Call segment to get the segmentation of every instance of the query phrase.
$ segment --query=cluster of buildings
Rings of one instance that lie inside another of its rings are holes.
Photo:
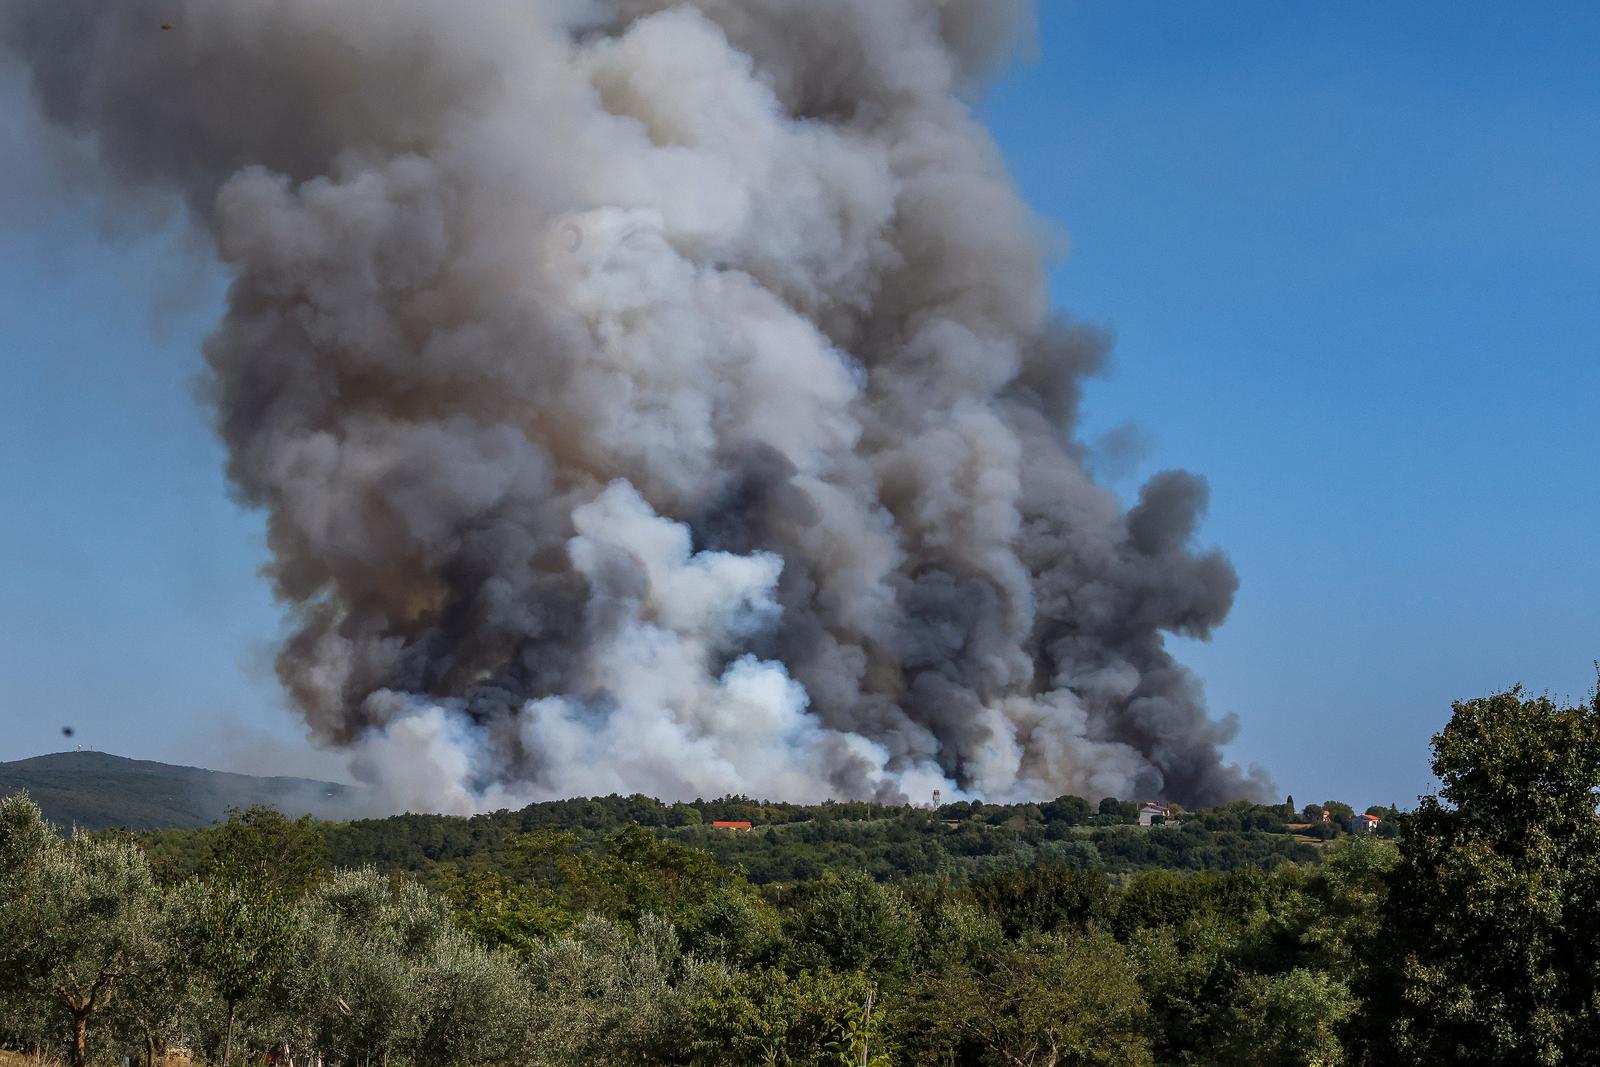
[[[1159,823],[1174,823],[1178,821],[1178,811],[1173,805],[1155,801],[1139,802],[1137,812],[1139,825],[1146,827]],[[1347,828],[1352,834],[1375,833],[1382,821],[1381,816],[1364,813],[1355,815],[1351,820]],[[1331,820],[1332,814],[1327,808],[1322,808],[1321,817],[1324,822]]]
[[[1155,801],[1139,802],[1137,809],[1138,825],[1148,827],[1158,823],[1177,823],[1180,809],[1171,804]],[[1371,814],[1358,814],[1353,817],[1348,828],[1351,833],[1374,833],[1382,821],[1379,816]],[[750,821],[717,820],[710,824],[715,829],[737,831],[751,831],[753,827]],[[1324,822],[1331,820],[1331,812],[1324,807],[1321,811],[1321,817]],[[960,821],[950,820],[946,825],[959,826]],[[933,794],[936,807],[939,795],[937,791]]]

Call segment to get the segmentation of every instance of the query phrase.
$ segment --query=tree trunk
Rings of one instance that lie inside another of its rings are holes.
[[[144,1034],[145,1055],[145,1067],[156,1067],[157,1045],[153,1032],[147,1029]]]
[[[69,1067],[86,1067],[87,1059],[87,1032],[88,1014],[74,1014],[72,1022],[72,1044],[69,1055]]]
[[[233,1040],[236,1014],[236,1002],[229,1001],[227,1005],[227,1020],[221,1059],[221,1067],[228,1067],[231,1057],[231,1048]]]

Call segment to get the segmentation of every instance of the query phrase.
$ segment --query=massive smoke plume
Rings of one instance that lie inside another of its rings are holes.
[[[1090,479],[1074,430],[1082,379],[1103,365],[1106,339],[1047,308],[1040,233],[965,101],[1029,16],[1024,4],[994,0],[5,0],[0,32],[48,119],[93,140],[102,169],[126,189],[179,194],[233,278],[225,317],[205,347],[209,394],[238,496],[268,515],[273,585],[294,619],[277,670],[317,739],[352,747],[356,768],[410,807],[461,809],[612,789],[678,797],[739,792],[801,800],[846,797],[1160,795],[1196,803],[1256,791],[1217,751],[1232,729],[1206,716],[1195,681],[1163,650],[1164,633],[1205,636],[1228,612],[1237,578],[1225,558],[1192,547],[1205,484],[1181,471],[1154,476],[1129,511]]]

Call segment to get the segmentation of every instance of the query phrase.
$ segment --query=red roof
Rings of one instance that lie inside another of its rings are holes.
[[[749,821],[713,821],[712,826],[716,828],[736,829],[747,830],[752,828],[752,823]]]

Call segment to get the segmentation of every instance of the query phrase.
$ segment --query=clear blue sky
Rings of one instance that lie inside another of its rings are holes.
[[[1428,787],[1427,738],[1447,717],[1449,701],[1515,683],[1578,698],[1590,688],[1600,641],[1600,76],[1600,9],[1588,4],[1395,3],[1194,5],[1043,0],[1037,62],[1013,69],[982,105],[1026,196],[1071,247],[1052,275],[1059,307],[1116,330],[1115,372],[1088,394],[1089,435],[1136,422],[1148,448],[1116,485],[1127,494],[1153,469],[1184,465],[1211,479],[1214,506],[1203,536],[1229,550],[1244,581],[1234,614],[1210,646],[1185,642],[1180,654],[1204,677],[1214,710],[1240,718],[1233,758],[1262,765],[1296,798],[1408,803]],[[125,754],[264,770],[272,747],[298,737],[266,668],[278,617],[259,579],[261,523],[228,503],[216,447],[189,395],[197,348],[220,299],[221,279],[186,267],[171,232],[110,240],[71,198],[25,167],[0,186],[0,717],[0,760],[61,748],[60,726],[76,725],[81,742]],[[11,113],[0,116],[0,158],[15,159],[27,136]]]

